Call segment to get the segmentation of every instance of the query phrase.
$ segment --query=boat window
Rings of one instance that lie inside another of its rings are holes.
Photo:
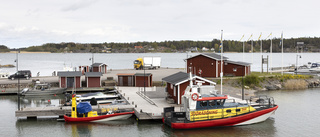
[[[207,106],[207,101],[201,101],[200,104],[201,107],[203,107]]]
[[[236,112],[240,112],[240,109],[236,109]]]
[[[210,105],[208,106],[215,106],[215,101],[214,100],[210,100],[208,104]]]
[[[228,113],[231,113],[231,109],[229,109],[225,111]]]

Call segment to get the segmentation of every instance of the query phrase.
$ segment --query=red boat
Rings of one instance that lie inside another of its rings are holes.
[[[249,100],[238,102],[234,101],[237,99],[228,100],[228,95],[220,95],[216,94],[214,89],[210,91],[205,91],[209,88],[198,84],[193,86],[191,81],[190,84],[186,89],[182,98],[183,106],[179,112],[174,112],[174,107],[170,107],[164,108],[163,122],[172,128],[177,129],[184,129],[203,128],[216,127],[231,126],[246,125],[260,122],[264,121],[268,118],[277,110],[278,106],[274,103],[274,99],[272,97],[262,96],[255,98],[250,98]]]
[[[133,115],[134,113],[134,111],[126,112],[125,111],[113,110],[109,109],[111,110],[106,111],[100,115],[97,114],[97,111],[92,111],[92,109],[91,105],[87,102],[80,102],[77,106],[75,94],[72,98],[72,103],[71,114],[70,116],[64,115],[64,118],[66,122],[103,122],[113,120],[120,120],[127,119]]]

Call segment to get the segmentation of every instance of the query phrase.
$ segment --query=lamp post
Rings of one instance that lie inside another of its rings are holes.
[[[295,72],[297,76],[298,66],[298,57],[301,58],[301,55],[296,55],[296,71]]]
[[[237,70],[237,68],[242,68],[242,94],[241,92],[242,96],[242,100],[244,100],[244,77],[243,79],[244,74],[245,66],[240,66],[242,67],[237,67],[232,70],[236,72]]]
[[[17,84],[18,89],[17,93],[18,97],[18,109],[20,112],[20,78],[18,75],[18,86]],[[16,56],[16,60],[15,60],[17,68],[17,74],[19,74],[18,63],[18,53],[21,51],[17,50]]]

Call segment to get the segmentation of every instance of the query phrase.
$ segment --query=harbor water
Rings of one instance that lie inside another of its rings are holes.
[[[46,136],[50,137],[89,136],[95,137],[108,136],[130,136],[134,137],[167,136],[198,136],[268,136],[277,136],[281,137],[286,136],[295,136],[299,137],[304,136],[320,136],[319,129],[320,117],[320,88],[312,89],[288,91],[285,90],[257,92],[258,95],[264,95],[273,96],[279,107],[274,116],[273,115],[264,122],[245,126],[215,128],[184,130],[174,130],[169,127],[162,124],[161,121],[138,121],[134,118],[124,121],[115,121],[101,124],[95,123],[74,123],[70,124],[63,122],[57,122],[56,118],[44,117],[36,119],[16,118],[15,113],[18,100],[16,95],[6,96],[0,96],[0,108],[2,109],[0,113],[0,136],[13,137],[19,136],[24,137],[41,137]],[[50,76],[53,71],[63,70],[63,67],[77,67],[81,65],[91,65],[91,60],[92,54],[88,53],[47,53],[35,54],[32,53],[28,54],[18,54],[19,70],[31,70],[33,77],[40,71],[40,76]],[[178,68],[184,68],[185,66],[183,59],[188,58],[186,53],[112,53],[110,54],[93,54],[94,58],[94,62],[106,63],[109,69],[132,69],[134,60],[139,57],[148,56],[161,56],[162,60],[161,67]],[[280,53],[272,53],[272,67],[281,67],[281,65],[288,66],[294,64],[302,65],[311,62],[319,62],[318,57],[319,53],[301,53],[302,58],[297,58],[297,53],[287,53],[283,54],[284,59],[282,64],[282,56]],[[21,107],[43,107],[57,105],[64,102],[64,96],[47,96],[35,98],[21,98]],[[234,61],[244,61],[250,63],[253,61],[252,67],[252,71],[261,71],[261,53],[252,53],[225,53],[223,55]],[[10,53],[0,53],[0,64],[15,64],[16,54]],[[14,73],[17,68],[2,68],[0,72],[5,72]],[[268,55],[271,62],[270,53],[263,53],[264,58]],[[194,56],[199,53],[188,54]]]
[[[18,66],[19,70],[31,70],[33,77],[37,76],[38,71],[40,76],[51,76],[54,71],[63,71],[64,67],[68,67],[77,68],[77,71],[79,66],[90,65],[92,64],[92,60],[88,60],[93,57],[94,62],[103,63],[108,64],[108,70],[113,69],[133,69],[133,61],[139,57],[150,56],[157,56],[161,57],[161,67],[178,68],[185,68],[186,65],[184,59],[188,57],[198,55],[199,53],[133,53],[97,53],[93,54],[89,53],[26,53],[22,54],[18,54]],[[262,54],[264,58],[269,57],[269,67],[275,67],[288,66],[298,64],[299,66],[307,64],[309,62],[320,62],[318,57],[320,53],[284,53],[283,55],[280,53],[273,53],[272,55],[269,53],[243,53],[224,53],[223,56],[228,57],[232,61],[243,61],[251,64],[251,71],[261,71],[261,60]],[[11,64],[16,65],[17,54],[11,53],[0,53],[0,65]],[[7,72],[11,74],[15,73],[17,69],[15,68],[0,68],[0,72]],[[264,66],[264,73],[267,69],[266,63]],[[301,55],[301,58],[297,58],[297,55]],[[283,57],[283,63],[282,60],[282,55]]]
[[[73,123],[57,122],[55,118],[42,117],[37,119],[15,118],[15,110],[17,110],[17,96],[0,96],[0,106],[1,110],[0,117],[1,122],[0,129],[0,136],[13,137],[19,136],[26,137],[38,137],[46,136],[50,137],[89,136],[93,137],[110,136],[114,136],[149,137],[153,136],[157,137],[170,136],[180,137],[191,136],[207,136],[238,136],[275,136],[284,137],[282,136],[298,137],[307,136],[305,137],[320,136],[319,129],[320,100],[318,99],[320,96],[320,89],[309,89],[305,90],[285,91],[287,90],[257,92],[256,95],[264,95],[273,96],[279,107],[275,114],[263,122],[255,124],[243,126],[200,129],[182,130],[174,130],[158,121],[137,121],[133,118],[123,121],[115,121],[99,124],[101,123]],[[57,105],[63,101],[63,96],[46,96],[48,97],[30,98],[21,98],[21,106],[40,106]]]

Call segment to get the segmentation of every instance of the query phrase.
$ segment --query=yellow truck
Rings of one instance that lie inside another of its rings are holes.
[[[153,69],[160,68],[161,62],[161,57],[145,57],[141,58],[137,58],[134,62],[134,69],[136,69],[136,70],[145,68],[149,69]]]

